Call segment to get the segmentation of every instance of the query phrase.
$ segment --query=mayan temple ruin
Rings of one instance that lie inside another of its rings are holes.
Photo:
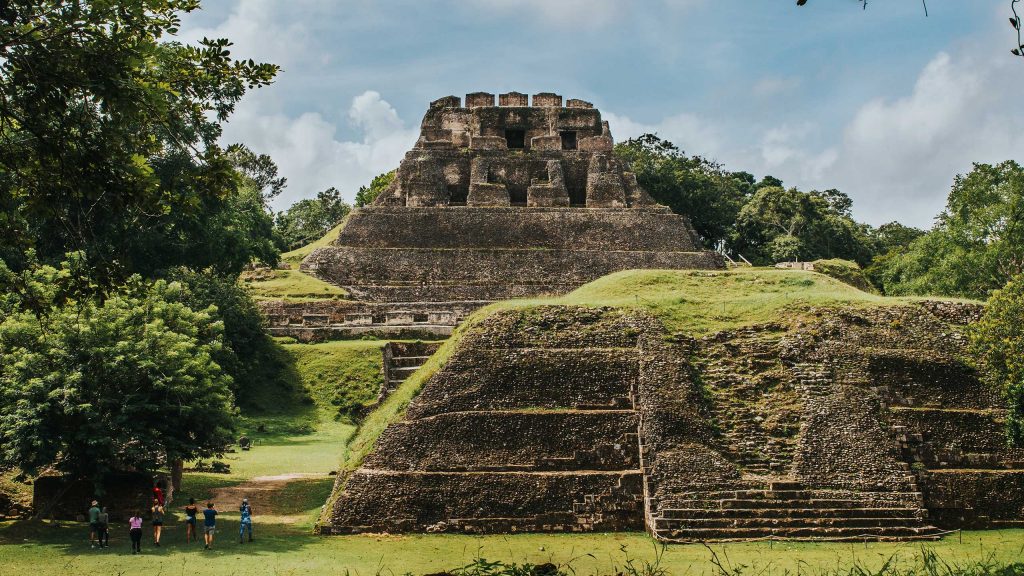
[[[466,329],[445,364],[428,378],[402,414],[386,428],[357,467],[340,476],[317,529],[322,534],[425,531],[474,533],[645,530],[664,542],[761,538],[864,540],[935,538],[947,527],[1024,525],[1024,453],[1004,446],[1005,409],[966,360],[964,327],[980,314],[978,305],[925,301],[867,308],[845,307],[818,310],[699,338],[670,333],[654,318],[635,310],[550,306],[495,312]],[[501,94],[478,93],[434,101],[425,115],[419,140],[403,161],[392,186],[372,205],[352,213],[334,244],[312,252],[301,268],[347,290],[360,303],[340,302],[277,326],[291,334],[332,333],[358,323],[403,329],[418,323],[449,330],[486,301],[563,292],[612,272],[633,268],[723,269],[721,257],[701,249],[688,220],[653,202],[614,155],[608,125],[590,104],[550,94]],[[421,364],[434,348],[405,353]],[[389,375],[382,399],[402,380]],[[386,356],[414,345],[395,343]]]
[[[635,177],[612,156],[613,142],[607,123],[590,103],[550,94],[525,95],[513,92],[498,97],[483,92],[433,101],[424,118],[419,139],[401,163],[392,186],[371,205],[351,213],[337,241],[312,253],[302,264],[302,271],[344,288],[361,304],[333,303],[314,311],[302,306],[268,310],[277,334],[313,338],[316,334],[402,329],[411,334],[447,335],[467,313],[487,302],[516,297],[563,293],[614,271],[642,268],[659,269],[723,268],[723,258],[702,248],[688,220],[657,204],[638,186]]]

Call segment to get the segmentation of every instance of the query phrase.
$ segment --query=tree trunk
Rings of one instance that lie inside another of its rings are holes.
[[[171,464],[171,484],[173,492],[181,488],[183,474],[183,461],[180,459],[174,459]]]

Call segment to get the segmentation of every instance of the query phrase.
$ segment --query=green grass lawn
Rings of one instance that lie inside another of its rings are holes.
[[[476,557],[521,563],[571,565],[576,574],[612,574],[623,569],[628,559],[653,561],[659,549],[647,535],[635,533],[572,535],[535,535],[483,536],[442,535],[315,537],[303,527],[261,524],[257,518],[255,543],[240,545],[237,541],[237,522],[224,521],[214,551],[204,552],[201,545],[184,545],[181,523],[172,523],[166,530],[164,546],[157,550],[144,538],[144,554],[138,557],[130,556],[125,528],[115,526],[110,550],[89,550],[84,525],[66,524],[56,527],[3,526],[0,530],[0,573],[40,576],[70,576],[98,574],[119,574],[145,576],[173,574],[217,575],[388,574],[424,574],[467,565]],[[1024,530],[964,532],[962,544],[955,535],[937,543],[842,543],[745,543],[712,546],[725,568],[742,568],[741,574],[820,573],[854,565],[877,569],[894,555],[906,564],[913,560],[923,546],[937,552],[946,563],[966,564],[990,559],[1008,564],[1024,556]],[[666,548],[660,565],[671,574],[720,574],[711,561],[711,552],[701,545],[679,545]]]

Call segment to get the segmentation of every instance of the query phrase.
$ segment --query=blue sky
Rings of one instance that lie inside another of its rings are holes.
[[[375,174],[394,168],[412,142],[428,102],[441,96],[479,91],[553,92],[594,102],[606,116],[618,141],[651,130],[689,152],[717,159],[729,169],[774,175],[802,189],[837,187],[853,197],[855,216],[874,225],[895,219],[926,228],[943,205],[954,175],[968,171],[973,161],[1024,160],[1024,61],[1008,55],[1013,43],[1006,0],[928,0],[928,18],[918,0],[872,0],[864,11],[856,0],[813,0],[800,9],[790,0],[206,0],[203,11],[187,16],[180,37],[188,41],[208,35],[233,39],[235,56],[278,63],[284,68],[277,82],[246,97],[225,132],[225,142],[240,141],[275,157],[290,185],[274,207],[279,209],[332,185],[349,197]]]

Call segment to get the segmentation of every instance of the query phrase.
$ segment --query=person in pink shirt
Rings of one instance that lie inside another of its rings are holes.
[[[143,521],[141,512],[137,511],[129,520],[129,532],[133,554],[137,554],[141,552],[141,545]]]

